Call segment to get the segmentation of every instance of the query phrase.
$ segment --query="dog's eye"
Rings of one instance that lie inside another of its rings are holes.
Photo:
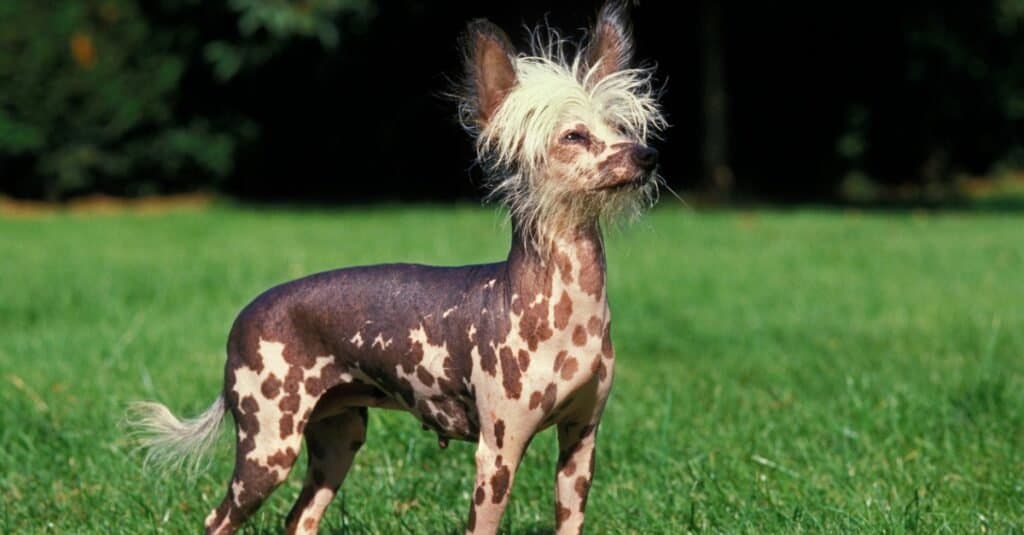
[[[563,136],[563,141],[571,143],[582,143],[588,140],[586,134],[577,131],[573,131],[568,133]]]

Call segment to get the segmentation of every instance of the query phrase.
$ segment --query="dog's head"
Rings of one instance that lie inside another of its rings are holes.
[[[652,70],[632,66],[633,41],[623,6],[609,1],[600,11],[596,24],[584,43],[569,42],[545,26],[531,33],[530,53],[518,54],[503,31],[485,19],[470,23],[466,39],[467,82],[459,113],[464,125],[477,136],[478,157],[489,169],[493,196],[504,199],[516,223],[534,234],[551,234],[622,213],[632,215],[653,201],[657,192],[657,153],[647,142],[666,126],[651,85]]]

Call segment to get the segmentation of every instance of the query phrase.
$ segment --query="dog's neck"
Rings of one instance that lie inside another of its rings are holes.
[[[601,231],[598,223],[594,221],[579,225],[552,235],[538,237],[536,233],[528,233],[513,222],[512,244],[507,263],[512,293],[527,296],[543,292],[556,299],[551,293],[560,292],[559,288],[572,287],[588,294],[599,304],[603,305],[605,301],[606,262]]]

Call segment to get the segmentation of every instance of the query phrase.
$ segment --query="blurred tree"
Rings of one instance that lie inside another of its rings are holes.
[[[343,9],[368,13],[368,0],[309,0],[295,3],[281,0],[231,0],[226,7],[205,5],[199,0],[148,2],[129,0],[58,0],[50,2],[12,1],[0,3],[0,109],[0,191],[52,200],[91,191],[133,195],[184,190],[217,183],[232,171],[235,147],[255,133],[254,125],[240,117],[184,104],[190,96],[185,77],[193,71],[193,84],[202,85],[202,66],[195,65],[194,50],[202,49],[216,79],[227,80],[246,67],[267,60],[294,38],[314,38],[327,47],[339,42],[333,20]],[[214,24],[196,31],[196,20],[237,20],[235,27]]]
[[[890,183],[916,182],[939,189],[958,173],[985,174],[1021,153],[1024,146],[1024,49],[1024,0],[993,0],[979,3],[943,2],[932,4],[903,6],[894,18],[903,38],[902,49],[895,49],[899,74],[867,97],[871,107],[865,110],[853,104],[850,109],[854,117],[863,116],[861,121],[852,123],[863,137],[864,145],[858,159],[869,175]]]
[[[278,0],[229,0],[228,4],[231,10],[237,14],[240,37],[234,41],[219,39],[206,44],[204,49],[206,58],[213,64],[217,76],[222,80],[230,79],[246,66],[259,65],[275,55],[294,37],[316,38],[324,47],[333,48],[339,44],[339,32],[336,20],[339,15],[348,12],[364,19],[372,13],[371,0],[304,0],[300,1]]]
[[[453,116],[451,103],[438,97],[462,70],[455,38],[470,18],[489,16],[516,36],[517,24],[545,19],[568,32],[595,11],[601,0],[551,7],[550,0],[490,4],[468,1],[376,0],[0,0],[0,193],[55,199],[96,191],[128,195],[212,188],[250,197],[348,201],[367,198],[448,199],[480,194],[471,183],[480,170],[466,167],[473,154]],[[1024,0],[902,2],[864,1],[757,3],[705,0],[689,5],[643,3],[635,10],[640,58],[659,61],[658,78],[669,82],[662,100],[675,126],[666,134],[662,173],[676,186],[708,190],[716,197],[761,197],[788,201],[880,197],[908,182],[946,185],[959,173],[979,174],[1024,163]],[[366,177],[385,177],[388,188]]]
[[[725,61],[723,50],[722,11],[719,0],[702,0],[700,4],[701,16],[701,35],[704,123],[702,149],[704,187],[709,195],[719,200],[729,199],[733,185],[732,170],[728,160],[728,95],[726,90]]]

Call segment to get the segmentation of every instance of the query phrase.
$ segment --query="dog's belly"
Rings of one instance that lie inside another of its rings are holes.
[[[477,440],[479,435],[479,418],[471,399],[460,396],[452,398],[414,391],[404,386],[398,386],[396,391],[389,391],[364,380],[354,380],[330,388],[319,400],[311,419],[315,421],[335,415],[350,407],[367,407],[406,411],[410,413],[422,423],[424,427],[437,433],[439,437],[471,441]],[[407,406],[405,399],[413,399],[412,405]]]
[[[472,441],[477,440],[479,435],[479,418],[475,403],[466,384],[448,380],[442,362],[451,360],[441,359],[435,361],[436,365],[418,365],[414,371],[409,372],[401,366],[377,366],[373,365],[387,359],[365,360],[355,362],[349,372],[354,381],[369,386],[378,392],[378,396],[387,401],[366,406],[407,411],[421,422],[424,428],[436,432],[438,437]],[[361,396],[359,400],[365,402],[368,396]]]
[[[423,425],[425,429],[429,429],[437,433],[439,437],[470,441],[476,441],[479,436],[479,419],[476,409],[467,400],[441,397],[425,397],[417,397],[415,406],[409,410]]]

